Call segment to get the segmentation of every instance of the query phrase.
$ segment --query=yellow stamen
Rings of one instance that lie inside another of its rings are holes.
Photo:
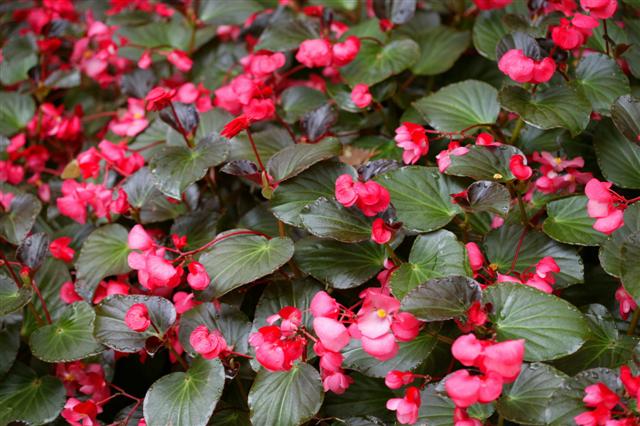
[[[502,177],[504,176],[499,173],[495,173],[493,176],[494,179],[497,180],[504,178]]]
[[[379,318],[385,318],[387,314],[386,315],[386,311],[382,309],[378,309],[376,312]]]

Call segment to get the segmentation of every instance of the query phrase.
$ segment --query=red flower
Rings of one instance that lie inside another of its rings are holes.
[[[71,304],[78,301],[82,301],[84,299],[79,295],[77,294],[74,283],[70,281],[63,283],[60,289],[60,299],[66,303]]]
[[[54,257],[68,263],[72,261],[74,256],[75,252],[69,245],[73,239],[70,237],[60,237],[50,243],[49,249],[53,257]]]
[[[190,335],[189,342],[196,352],[202,355],[206,359],[212,359],[218,357],[223,352],[229,350],[225,339],[221,332],[217,330],[209,331],[206,325],[200,325],[194,329]]]
[[[151,322],[149,315],[148,309],[146,305],[142,303],[136,303],[129,308],[126,313],[124,320],[126,325],[132,330],[137,332],[141,332],[146,330],[150,326]]]
[[[624,221],[623,211],[615,206],[617,199],[610,189],[613,183],[609,182],[601,182],[594,178],[589,181],[585,188],[585,194],[588,198],[587,208],[589,216],[597,219],[593,226],[593,228],[606,234],[610,234],[623,225]]]
[[[421,403],[420,392],[417,387],[409,387],[406,392],[404,398],[393,398],[387,401],[386,405],[387,409],[395,411],[398,422],[402,424],[412,424],[416,422],[418,418],[419,408]]]
[[[351,93],[351,99],[355,105],[359,108],[365,108],[371,104],[373,98],[369,91],[369,86],[365,84],[360,83],[355,85]]]
[[[332,59],[332,47],[329,41],[322,39],[309,39],[311,40],[306,40],[301,43],[298,51],[295,56],[298,61],[309,68],[328,66],[331,65]]]
[[[522,155],[516,154],[511,157],[509,165],[510,170],[513,175],[519,180],[523,181],[528,179],[532,176],[533,172],[531,168],[526,165],[526,158]]]
[[[157,111],[165,108],[170,105],[172,99],[176,93],[176,89],[167,89],[163,87],[155,87],[149,92],[145,98],[146,103],[146,108],[148,111],[153,110]]]
[[[403,155],[403,162],[406,164],[415,164],[420,158],[428,153],[429,145],[428,139],[424,128],[420,125],[408,122],[403,122],[402,125],[395,130],[396,135],[395,137],[396,145],[404,150]]]
[[[372,225],[371,239],[379,244],[384,244],[388,243],[391,239],[393,234],[393,229],[386,225],[383,219],[379,218],[376,218]]]
[[[360,49],[361,43],[359,38],[355,36],[348,36],[344,42],[340,43],[335,43],[332,48],[333,60],[332,65],[338,67],[346,65],[355,59]]]
[[[601,19],[607,19],[612,17],[616,11],[618,5],[617,0],[580,0],[580,5],[585,11],[589,12],[591,16]]]
[[[554,75],[556,68],[556,63],[549,57],[545,58],[540,61],[536,61],[528,57],[519,49],[511,49],[504,54],[500,59],[498,63],[498,68],[516,82],[523,83],[532,83],[537,84],[547,82]]]
[[[96,418],[99,411],[103,411],[92,400],[82,401],[75,398],[69,398],[66,403],[60,415],[73,426],[93,426],[99,424]]]
[[[250,336],[249,343],[256,349],[256,358],[260,364],[268,370],[273,371],[287,371],[291,369],[294,362],[301,357],[305,348],[306,340],[300,336],[284,337],[279,326],[266,326],[261,328]]]
[[[234,137],[242,131],[246,130],[250,126],[250,121],[248,117],[244,115],[240,115],[225,125],[220,134],[224,137],[230,139]]]
[[[385,377],[385,385],[391,389],[398,389],[405,385],[409,384],[415,380],[415,376],[411,371],[404,372],[396,370],[390,370]]]
[[[179,50],[175,49],[167,55],[167,60],[179,69],[180,71],[187,72],[192,68],[193,62],[184,51]]]
[[[475,5],[481,10],[501,9],[511,4],[513,0],[473,0]]]
[[[195,290],[203,290],[207,288],[210,282],[210,278],[206,270],[202,264],[194,261],[188,265],[189,274],[187,276],[187,281],[190,287]]]

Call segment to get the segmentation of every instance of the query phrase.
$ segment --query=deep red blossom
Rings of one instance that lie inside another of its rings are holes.
[[[522,155],[517,154],[510,157],[509,167],[512,174],[519,180],[528,180],[532,176],[533,172],[531,168],[526,165],[526,158]]]
[[[537,61],[528,57],[519,49],[511,49],[504,54],[500,59],[498,63],[499,69],[515,81],[521,83],[532,83],[537,84],[547,82],[553,75],[556,69],[556,65],[552,58],[548,57],[541,60]]]
[[[72,242],[72,237],[61,237],[54,240],[50,243],[49,249],[52,256],[63,261],[68,263],[72,261],[75,254],[75,250],[68,246]]]
[[[247,129],[250,125],[250,121],[248,117],[244,115],[240,115],[225,125],[220,134],[224,137],[231,139],[241,132]]]
[[[382,218],[376,218],[372,224],[371,239],[379,244],[384,244],[388,243],[391,239],[393,235],[393,229],[386,224]]]
[[[131,306],[126,312],[124,320],[126,325],[132,330],[137,332],[141,332],[146,330],[150,326],[151,322],[148,309],[146,305],[142,303],[136,303]]]

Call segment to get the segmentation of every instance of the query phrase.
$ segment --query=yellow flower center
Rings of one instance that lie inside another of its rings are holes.
[[[493,263],[492,262],[489,266],[490,269],[494,271],[498,270],[499,266],[497,264]]]
[[[559,157],[557,157],[554,159],[555,163],[559,165],[562,161],[563,160]]]
[[[494,179],[499,180],[497,179],[502,179],[503,177],[504,176],[499,173],[495,173],[493,176]]]
[[[385,310],[383,309],[378,309],[376,312],[377,316],[380,318],[385,318],[386,316],[387,315]]]

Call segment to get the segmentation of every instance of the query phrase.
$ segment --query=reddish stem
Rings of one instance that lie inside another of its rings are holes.
[[[528,227],[524,227],[524,229],[519,239],[515,254],[512,263],[510,271],[509,270],[508,274],[514,273],[513,272],[518,259],[521,248],[524,238],[528,231]]]
[[[181,122],[174,107],[173,102],[170,102],[170,107],[174,118],[178,127],[179,131],[183,137],[186,143],[189,148],[194,148],[193,143],[189,140],[188,135]]]
[[[37,296],[41,303],[42,308],[46,318],[48,324],[52,324],[52,319],[47,307],[46,303],[43,297],[40,292],[38,287],[35,281],[31,279],[31,284]]]
[[[270,236],[257,231],[247,230],[245,231],[238,231],[227,234],[220,236],[218,236],[200,248],[185,252],[173,261],[175,263],[179,262],[187,258],[185,257],[191,256],[205,250],[210,247],[217,243],[222,241],[228,238],[240,235],[258,235],[270,239]]]

